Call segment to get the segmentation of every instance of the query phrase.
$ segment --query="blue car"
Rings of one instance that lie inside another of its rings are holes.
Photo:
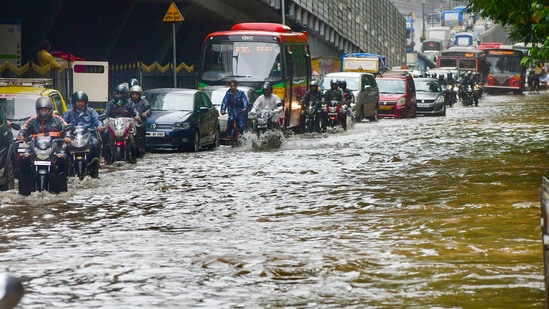
[[[205,93],[201,90],[177,88],[159,88],[146,90],[143,95],[151,105],[152,114],[147,118],[146,129],[146,143],[148,149],[154,149],[165,148],[195,152],[206,146],[211,149],[219,147],[220,136],[219,113]]]

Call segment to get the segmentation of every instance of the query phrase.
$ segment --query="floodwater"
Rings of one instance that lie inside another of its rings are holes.
[[[478,107],[456,106],[447,110],[447,117],[420,117],[413,119],[382,119],[376,123],[362,122],[345,132],[319,136],[297,135],[286,139],[281,149],[256,151],[248,147],[234,148],[223,146],[215,150],[196,153],[151,152],[135,165],[121,163],[101,168],[100,179],[70,180],[69,191],[58,195],[34,193],[29,197],[19,196],[16,191],[0,192],[0,267],[23,279],[26,291],[19,308],[543,308],[545,298],[541,242],[539,190],[542,176],[549,176],[549,93],[514,96],[485,96]]]

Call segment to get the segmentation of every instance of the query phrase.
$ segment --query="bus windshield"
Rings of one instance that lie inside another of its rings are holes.
[[[202,74],[201,79],[207,81],[219,81],[223,80],[227,81],[233,79],[241,81],[277,81],[281,79],[282,75],[282,68],[280,51],[280,47],[277,43],[257,42],[217,42],[205,45],[205,50]]]

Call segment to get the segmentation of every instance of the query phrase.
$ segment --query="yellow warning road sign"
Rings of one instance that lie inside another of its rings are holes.
[[[185,20],[184,19],[174,2],[172,2],[169,7],[163,19],[163,22],[182,22]]]

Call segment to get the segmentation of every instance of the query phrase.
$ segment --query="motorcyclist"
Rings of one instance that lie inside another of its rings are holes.
[[[99,115],[93,108],[88,106],[89,99],[87,93],[83,91],[75,91],[72,96],[72,108],[63,114],[63,118],[66,122],[75,126],[83,126],[89,129],[97,129],[97,131],[102,132],[104,128],[99,120]],[[94,178],[98,177],[99,162],[101,151],[100,135],[92,131],[90,140],[91,152],[87,162],[90,166],[90,175]],[[97,163],[92,164],[93,162]]]
[[[222,101],[220,113],[223,115],[228,111],[228,116],[227,137],[232,138],[234,133],[233,132],[234,128],[233,124],[235,120],[238,128],[236,139],[245,131],[247,123],[249,103],[245,93],[237,88],[238,84],[236,80],[232,80],[229,85],[229,88],[225,94]]]
[[[271,111],[276,109],[278,103],[281,103],[281,99],[277,95],[272,93],[273,89],[272,84],[266,81],[262,86],[262,94],[256,99],[250,112],[251,114],[255,114],[258,111],[267,110]],[[280,121],[273,121],[273,124],[276,129],[280,129]],[[280,119],[280,115],[276,119]]]
[[[324,94],[324,101],[328,103],[329,102],[334,100],[338,102],[339,104],[343,103],[343,95],[341,91],[338,87],[338,85],[337,80],[333,79],[331,80],[330,81],[330,89],[326,90]],[[341,113],[340,119],[342,127],[343,127],[346,132],[346,114],[345,113]],[[326,125],[328,121],[326,118]],[[345,121],[343,121],[343,117],[344,119]]]
[[[341,90],[343,94],[344,101],[346,105],[345,114],[346,114],[345,121],[346,123],[346,118],[347,116],[351,117],[352,122],[355,123],[355,117],[351,107],[351,104],[355,102],[355,97],[352,90],[349,89],[345,80],[341,78],[338,82],[338,86]],[[346,126],[344,128],[346,131]]]
[[[16,139],[19,141],[23,141],[35,135],[42,134],[46,134],[55,137],[63,137],[64,141],[63,146],[56,143],[52,145],[53,152],[59,152],[66,160],[66,154],[62,151],[71,140],[67,132],[60,133],[67,124],[61,116],[54,114],[54,107],[52,99],[49,97],[42,96],[35,101],[36,116],[28,119],[22,127]],[[32,162],[33,158],[26,156],[22,156],[20,164],[21,173],[27,175],[31,173]],[[57,168],[59,173],[66,173],[67,167],[63,159],[58,162]]]
[[[312,101],[315,105],[315,108],[318,110],[320,103],[321,105],[322,98],[322,94],[319,90],[319,85],[317,80],[314,80],[309,83],[309,90],[305,92],[303,98],[302,96],[301,104],[302,108],[304,109],[308,102]],[[319,115],[319,118],[325,118],[326,116]],[[302,125],[304,121],[304,117],[302,117],[301,121]],[[317,128],[319,131],[323,128]],[[301,113],[303,114],[303,109]],[[324,114],[326,113],[321,113]],[[318,125],[320,124],[315,124]]]
[[[113,98],[106,104],[105,113],[109,118],[113,118],[126,117],[133,118],[137,121],[141,121],[141,119],[135,105],[128,97],[129,88],[123,83],[117,86],[113,95]],[[110,134],[105,130],[102,137],[103,139],[103,149],[105,160],[107,164],[112,164],[113,160],[112,155],[114,148],[114,141],[110,142]],[[136,148],[134,135],[130,134],[129,136],[130,148],[130,154],[129,163],[136,163]]]
[[[151,106],[149,102],[144,98],[142,98],[143,90],[139,85],[135,85],[131,87],[129,92],[131,100],[135,105],[141,119],[141,124],[137,128],[136,140],[137,150],[137,156],[141,157],[145,154],[146,142],[146,119],[150,116],[151,112]]]

